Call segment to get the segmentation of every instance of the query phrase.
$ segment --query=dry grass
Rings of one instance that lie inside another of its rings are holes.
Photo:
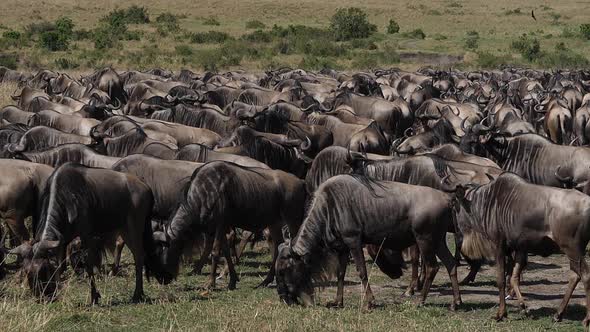
[[[18,95],[17,87],[17,83],[3,83],[1,84],[0,85],[0,107],[4,107],[4,106],[13,104],[17,103],[10,97],[15,93],[16,90]]]
[[[518,62],[520,58],[509,47],[510,41],[524,33],[533,34],[540,39],[543,49],[552,50],[557,43],[563,41],[569,49],[581,54],[590,54],[590,44],[580,38],[561,38],[562,32],[566,27],[576,32],[580,23],[588,23],[586,13],[590,7],[590,3],[569,0],[541,5],[536,1],[526,0],[517,2],[505,0],[491,2],[483,0],[465,1],[440,0],[434,1],[400,1],[372,0],[361,3],[351,0],[329,1],[306,0],[295,2],[284,0],[204,1],[180,0],[171,2],[159,0],[127,1],[124,6],[119,2],[100,0],[82,3],[74,0],[47,0],[40,3],[35,0],[5,0],[3,4],[4,14],[0,20],[1,26],[22,28],[28,24],[42,20],[53,20],[63,15],[70,16],[79,27],[92,28],[101,16],[116,8],[123,8],[133,4],[146,7],[153,18],[164,11],[185,17],[179,22],[184,31],[194,32],[198,31],[219,30],[237,37],[246,32],[245,23],[256,18],[270,27],[274,25],[302,24],[320,27],[326,27],[332,14],[340,7],[361,6],[369,15],[370,20],[376,24],[384,39],[383,43],[394,43],[399,51],[408,53],[419,52],[465,56],[466,62],[476,64],[477,54],[464,49],[465,32],[473,30],[480,34],[479,51],[513,55],[513,61]],[[188,43],[173,36],[163,37],[155,36],[154,27],[137,27],[148,34],[139,42],[125,42],[124,46],[107,52],[111,54],[89,67],[96,67],[107,64],[114,64],[122,69],[136,67],[131,52],[146,52],[142,47],[152,48],[157,45],[160,53],[139,66],[158,65],[174,69],[194,66],[174,54],[175,46]],[[29,50],[23,54],[26,63],[32,62],[44,67],[53,67],[55,58],[72,56],[77,59],[80,50],[93,49],[88,42],[78,42],[78,49],[70,53],[58,52],[51,54]],[[247,69],[261,69],[274,65],[301,65],[302,57],[298,55],[264,60],[242,61],[240,67]],[[410,39],[399,35],[384,35],[388,21],[392,18],[399,22],[402,33],[420,28],[425,32],[427,37],[423,40]],[[423,58],[410,56],[401,64],[402,68],[412,69],[425,64]],[[339,63],[348,68],[365,64],[353,59],[339,59]],[[220,22],[219,26],[204,25],[204,19],[214,17]],[[538,21],[531,19],[530,13],[534,9]],[[560,15],[558,21],[553,20],[554,15]],[[198,49],[211,46],[192,46]],[[87,66],[85,59],[80,65]]]

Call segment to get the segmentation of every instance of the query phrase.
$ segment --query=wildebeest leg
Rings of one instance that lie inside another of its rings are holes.
[[[98,304],[101,297],[100,293],[97,291],[95,283],[94,267],[99,263],[99,249],[96,243],[96,239],[90,239],[86,241],[82,240],[82,247],[87,247],[88,249],[87,263],[85,267],[89,278],[90,286],[91,290],[90,295],[90,304],[93,305]],[[88,246],[85,245],[88,244]]]
[[[192,270],[189,274],[193,275],[200,274],[203,267],[208,260],[213,247],[214,241],[214,237],[210,236],[211,235],[206,235],[205,247],[204,248],[200,258],[199,259],[193,266]]]
[[[467,276],[458,284],[463,285],[467,285],[475,281],[476,276],[479,271],[481,268],[483,260],[472,260],[466,257],[465,258],[465,259],[469,266],[469,272]]]
[[[356,267],[357,271],[359,274],[365,294],[364,301],[365,299],[366,308],[370,308],[374,306],[374,297],[368,281],[368,277],[366,268],[366,264],[363,251],[362,246],[358,245],[360,246],[353,248],[350,250],[354,260]]]
[[[265,287],[272,283],[274,279],[275,275],[275,267],[276,261],[278,254],[278,246],[283,242],[281,226],[278,223],[269,227],[271,244],[270,245],[272,252],[272,260],[269,272],[265,278],[256,288]]]
[[[338,257],[338,261],[337,278],[338,278],[337,283],[337,292],[335,300],[327,303],[327,307],[332,308],[343,308],[343,297],[344,283],[347,266],[348,260],[348,251],[343,253],[339,253]]]
[[[207,289],[214,289],[216,284],[216,275],[217,267],[219,259],[220,243],[218,233],[222,233],[221,237],[226,235],[219,229],[216,233],[214,238],[213,249],[211,252],[211,268],[209,276],[209,280],[206,286]]]
[[[557,322],[561,321],[562,317],[574,291],[577,285],[581,279],[581,271],[579,263],[582,255],[576,254],[569,255],[568,250],[563,249],[570,261],[570,273],[568,286],[565,293],[564,297],[556,313],[552,319]]]
[[[248,232],[250,231],[243,230],[240,242],[236,251],[236,257],[239,258],[243,253],[247,245],[250,241],[254,234],[253,232]]]
[[[454,311],[456,307],[462,304],[457,276],[457,264],[454,258],[448,248],[446,242],[443,237],[438,247],[436,255],[438,256],[444,265],[447,270],[449,277],[451,281],[453,292],[453,302],[450,308]]]
[[[416,290],[419,291],[423,289],[426,275],[426,266],[424,263],[423,259],[419,262],[420,268],[420,270],[417,281]],[[420,251],[419,247],[418,250],[418,258],[421,258]]]
[[[432,239],[425,239],[423,240],[418,240],[417,242],[419,250],[421,254],[422,259],[422,263],[425,267],[424,279],[424,283],[421,291],[421,295],[417,305],[423,305],[428,294],[433,281],[438,271],[438,263],[436,259],[434,248],[432,246]]]
[[[500,321],[507,317],[506,305],[505,286],[506,277],[505,276],[505,259],[506,259],[504,250],[503,245],[499,245],[496,254],[496,274],[497,284],[499,291],[499,308],[495,317],[496,321]]]
[[[229,272],[229,279],[228,288],[229,290],[233,290],[236,288],[236,284],[238,280],[238,277],[234,267],[234,264],[231,255],[228,243],[227,243],[225,235],[222,234],[222,235],[219,239],[226,260],[227,268]]]
[[[119,271],[120,266],[121,254],[123,249],[125,245],[125,241],[120,237],[118,237],[116,241],[114,256],[114,260],[111,272],[111,275],[115,276]]]
[[[515,294],[518,300],[520,306],[522,310],[526,310],[526,305],[524,299],[520,290],[520,276],[522,271],[523,265],[521,257],[520,257],[523,253],[520,252],[516,254],[516,259],[513,270],[511,275],[510,280],[511,287]],[[523,254],[526,255],[526,253]]]
[[[124,244],[127,243],[128,247],[132,253],[134,258],[135,268],[135,289],[132,298],[132,302],[136,303],[140,302],[144,300],[143,283],[144,252],[144,245],[141,236],[143,230],[130,229],[130,230],[124,233],[125,237],[120,241]],[[129,224],[133,224],[130,221]]]
[[[418,269],[420,268],[419,263],[419,253],[417,245],[413,245],[410,249],[411,261],[411,280],[410,284],[406,290],[403,295],[408,297],[413,296],[418,284]]]

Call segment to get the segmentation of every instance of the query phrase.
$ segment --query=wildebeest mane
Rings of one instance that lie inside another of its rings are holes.
[[[332,146],[323,150],[316,156],[306,177],[306,187],[309,194],[313,193],[321,184],[331,177],[341,174],[346,174],[351,173],[352,169],[347,161],[347,152],[346,148],[336,146]]]

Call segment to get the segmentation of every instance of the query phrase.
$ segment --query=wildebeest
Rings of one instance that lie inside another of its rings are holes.
[[[57,256],[60,265],[65,257],[65,246],[77,236],[81,238],[82,246],[88,250],[86,271],[90,279],[90,300],[93,305],[98,303],[101,294],[96,290],[93,267],[99,266],[102,241],[113,234],[121,234],[133,255],[135,263],[135,289],[132,300],[136,302],[143,300],[143,270],[146,253],[152,251],[152,237],[149,217],[153,202],[152,195],[149,188],[136,177],[110,170],[90,168],[76,164],[68,163],[55,170],[47,182],[48,184],[42,198],[41,213],[35,236],[36,243],[32,246],[26,242],[10,252],[19,255],[25,259],[24,269],[31,289],[39,295],[52,296],[59,276],[59,271],[48,259]]]
[[[289,246],[282,246],[276,263],[277,277],[277,290],[282,300],[290,304],[301,299],[306,305],[313,303],[312,272],[321,268],[319,251],[326,250],[336,251],[338,258],[338,289],[335,301],[328,305],[343,307],[343,293],[344,279],[349,252],[352,255],[365,291],[364,300],[369,307],[373,304],[374,298],[369,284],[362,247],[366,244],[371,244],[400,251],[417,243],[427,268],[425,284],[422,290],[420,304],[424,302],[438,269],[437,256],[441,259],[447,269],[452,283],[453,293],[452,309],[461,304],[457,278],[456,264],[445,243],[445,234],[453,222],[452,195],[429,188],[385,181],[373,181],[363,177],[347,175],[342,175],[330,179],[320,186],[316,192],[308,214],[297,234]]]
[[[228,162],[215,161],[206,164],[194,172],[189,184],[185,190],[185,194],[165,231],[154,233],[154,237],[163,245],[159,245],[160,261],[164,266],[163,270],[153,272],[160,283],[168,283],[178,275],[179,257],[186,242],[196,234],[203,233],[208,235],[201,261],[207,260],[213,248],[211,271],[208,286],[214,288],[216,268],[221,249],[227,261],[230,279],[228,286],[230,290],[236,287],[237,277],[226,241],[226,234],[232,226],[254,232],[268,227],[273,241],[271,269],[259,286],[266,286],[274,280],[275,271],[274,264],[277,254],[278,246],[283,240],[281,229],[285,224],[294,235],[303,219],[306,194],[303,181],[283,171],[244,167]]]
[[[491,257],[496,259],[500,306],[495,318],[500,320],[506,317],[505,290],[505,258],[514,251],[516,257],[526,257],[527,252],[547,256],[559,249],[569,258],[571,274],[565,295],[553,319],[560,321],[578,281],[583,280],[587,300],[590,293],[590,272],[584,257],[586,247],[590,239],[588,231],[590,224],[590,197],[573,190],[565,190],[530,184],[514,174],[507,172],[488,184],[460,190],[457,194],[459,213],[456,221],[463,236],[462,252],[473,258]],[[526,308],[519,287],[520,272],[527,260],[517,259],[510,281],[522,308]],[[587,307],[587,314],[582,323],[587,328],[590,322],[590,314]]]

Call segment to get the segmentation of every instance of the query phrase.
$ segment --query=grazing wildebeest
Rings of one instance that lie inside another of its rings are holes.
[[[161,263],[166,267],[160,271],[154,271],[156,278],[162,283],[168,283],[176,277],[178,273],[180,255],[185,244],[195,234],[206,233],[207,239],[199,266],[208,258],[215,244],[212,256],[212,264],[208,287],[214,287],[216,268],[221,249],[227,261],[230,279],[228,285],[229,289],[235,289],[237,277],[226,241],[226,234],[232,226],[254,232],[269,227],[272,240],[272,263],[269,273],[259,286],[266,286],[274,280],[274,264],[277,254],[278,246],[283,240],[282,225],[288,226],[291,234],[295,234],[303,218],[306,195],[303,181],[292,175],[282,171],[256,168],[249,168],[226,162],[216,161],[205,164],[194,173],[177,210],[173,216],[165,232],[155,232],[154,237],[163,244],[159,247]]]
[[[106,237],[120,233],[133,254],[135,265],[135,289],[132,300],[136,302],[143,300],[143,270],[146,253],[150,253],[153,245],[149,216],[152,209],[153,199],[150,189],[136,177],[110,170],[90,168],[72,163],[68,163],[55,170],[47,182],[47,186],[42,198],[41,213],[35,236],[36,243],[32,246],[26,242],[10,252],[19,255],[25,259],[24,269],[30,287],[36,294],[51,296],[59,277],[59,271],[50,263],[49,258],[56,255],[51,251],[57,251],[58,264],[62,263],[65,257],[65,246],[79,235],[83,246],[88,250],[86,271],[90,279],[90,299],[92,304],[98,304],[100,295],[96,289],[93,268],[99,266],[102,243]]]
[[[453,222],[453,196],[444,192],[425,187],[386,181],[375,181],[362,176],[340,175],[330,179],[320,186],[316,192],[308,214],[294,239],[289,246],[283,245],[276,263],[277,279],[277,289],[281,299],[289,304],[296,302],[300,299],[307,305],[313,303],[312,273],[322,268],[321,252],[327,250],[336,251],[338,258],[338,289],[335,301],[328,305],[343,307],[343,288],[347,262],[350,253],[354,259],[365,293],[364,299],[367,306],[373,305],[374,298],[368,280],[363,249],[364,244],[371,244],[400,251],[414,244],[418,245],[426,266],[426,278],[419,303],[423,304],[438,270],[437,256],[441,259],[447,270],[452,283],[453,293],[452,309],[461,304],[457,278],[456,264],[445,242],[445,234]]]
[[[555,321],[560,321],[578,281],[583,280],[587,302],[590,298],[590,271],[584,258],[587,245],[590,239],[590,198],[580,192],[530,184],[515,174],[506,172],[486,185],[458,189],[456,197],[458,201],[457,225],[463,236],[462,252],[469,257],[476,258],[490,257],[496,260],[500,305],[496,317],[498,321],[507,316],[505,298],[505,262],[507,255],[514,252],[517,259],[509,282],[516,293],[520,305],[524,310],[525,304],[519,285],[520,273],[526,262],[527,252],[547,256],[559,250],[565,253],[570,263],[569,283],[564,297],[554,317]],[[590,322],[590,312],[587,303],[587,314],[582,323],[587,329]]]

